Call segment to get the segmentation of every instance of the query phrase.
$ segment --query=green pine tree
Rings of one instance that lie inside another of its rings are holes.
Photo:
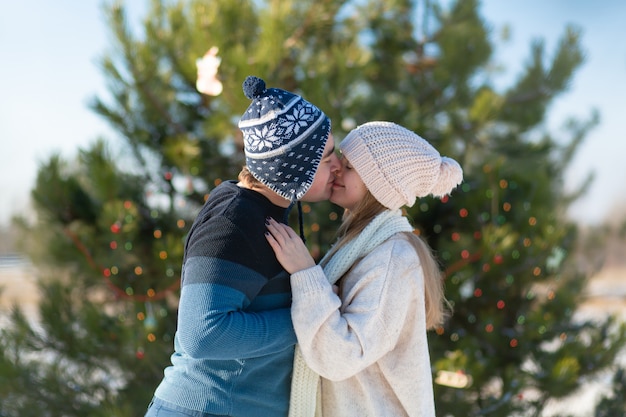
[[[626,414],[626,369],[620,368],[615,374],[613,380],[613,386],[610,394],[602,397],[596,408],[594,416],[597,417],[608,417],[621,416]]]
[[[407,212],[439,256],[445,271],[447,296],[455,307],[451,321],[430,335],[432,361],[436,383],[436,404],[440,416],[492,416],[539,415],[549,400],[565,398],[601,372],[613,370],[616,356],[626,344],[626,329],[611,319],[600,323],[582,322],[574,316],[586,278],[571,259],[578,231],[563,215],[576,196],[563,193],[563,172],[597,117],[568,123],[569,140],[564,144],[543,128],[549,104],[564,91],[583,61],[579,31],[567,27],[558,48],[549,55],[540,41],[531,45],[529,62],[519,72],[516,82],[502,90],[491,84],[494,42],[475,0],[457,1],[444,9],[434,1],[281,1],[183,0],[166,2],[153,0],[139,30],[127,18],[122,4],[105,6],[115,44],[100,62],[111,95],[94,99],[92,109],[110,123],[123,142],[117,153],[102,139],[68,162],[55,155],[41,166],[32,196],[39,217],[34,225],[22,220],[23,248],[38,267],[42,298],[39,321],[35,326],[17,308],[0,334],[0,416],[135,416],[143,414],[171,354],[184,238],[193,218],[215,185],[235,177],[243,163],[242,138],[235,123],[249,103],[240,89],[246,75],[260,75],[269,85],[300,92],[330,115],[337,142],[356,124],[372,120],[391,120],[419,133],[444,153],[462,162],[466,182],[446,200],[423,199]],[[332,242],[342,211],[329,203],[304,204],[307,239],[312,251],[320,257]],[[196,60],[214,45],[220,49],[218,77],[224,86],[222,94],[212,97],[196,91]],[[607,398],[603,410],[621,397]]]

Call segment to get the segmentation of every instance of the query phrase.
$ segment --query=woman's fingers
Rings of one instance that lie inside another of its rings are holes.
[[[279,223],[272,219],[268,219],[266,223],[267,231],[265,235],[268,242],[272,248],[276,255],[278,260],[281,264],[290,274],[310,267],[315,265],[315,262],[310,255],[306,246],[297,234],[289,226]]]
[[[269,231],[265,233],[265,235],[266,239],[274,251],[275,252],[276,252],[281,249],[281,246],[270,231]]]
[[[267,228],[275,239],[277,241],[280,243],[285,242],[292,238],[297,236],[289,226],[277,222],[273,219],[268,217],[266,224]]]

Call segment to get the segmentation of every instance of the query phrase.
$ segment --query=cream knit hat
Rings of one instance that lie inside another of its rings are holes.
[[[431,194],[439,198],[448,194],[463,180],[463,173],[459,164],[453,159],[441,156],[437,150],[425,140],[410,130],[391,122],[376,121],[363,124],[352,130],[340,144],[340,150],[357,172],[372,195],[387,208],[397,209],[405,205],[410,207],[414,204],[417,197],[423,197]]]

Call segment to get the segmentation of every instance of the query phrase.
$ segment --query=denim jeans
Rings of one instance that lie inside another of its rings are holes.
[[[225,416],[221,416],[188,409],[166,402],[158,398],[154,397],[148,408],[148,409],[144,417],[227,417]]]

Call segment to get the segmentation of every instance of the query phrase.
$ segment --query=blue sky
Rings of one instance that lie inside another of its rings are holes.
[[[115,135],[102,120],[88,109],[86,102],[95,95],[107,96],[104,80],[96,64],[97,60],[111,45],[101,11],[101,0],[22,0],[18,1],[0,0],[0,55],[2,59],[0,70],[0,225],[7,224],[12,214],[28,212],[29,195],[34,183],[38,166],[55,151],[71,159],[78,148],[86,146],[101,135],[115,141]],[[626,216],[626,62],[626,2],[619,0],[594,1],[582,0],[483,0],[482,13],[497,35],[506,23],[511,27],[511,40],[499,49],[498,59],[506,68],[505,80],[515,76],[527,59],[531,39],[545,38],[547,52],[552,52],[567,23],[575,23],[583,28],[583,46],[587,52],[587,61],[576,75],[569,92],[560,97],[551,109],[548,125],[551,131],[557,133],[568,116],[587,118],[592,108],[597,108],[601,115],[601,123],[587,138],[566,175],[566,186],[571,189],[580,183],[589,172],[595,171],[596,179],[589,193],[571,207],[570,216],[584,223],[597,223],[612,215]],[[147,3],[134,0],[135,5]]]

